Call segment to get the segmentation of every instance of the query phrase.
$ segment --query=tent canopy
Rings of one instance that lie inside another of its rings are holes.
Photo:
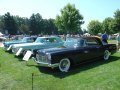
[[[0,31],[0,36],[2,36],[3,35]]]

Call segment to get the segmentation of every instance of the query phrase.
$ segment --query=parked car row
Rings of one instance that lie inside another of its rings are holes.
[[[16,43],[5,42],[4,44],[5,48],[7,51],[11,50],[16,56],[23,55],[23,60],[24,60],[28,61],[31,56],[34,57],[35,62],[39,64],[41,66],[53,68],[58,67],[61,72],[65,72],[69,71],[70,68],[74,65],[76,65],[82,63],[92,61],[97,59],[95,58],[103,58],[104,60],[108,60],[110,55],[116,52],[117,48],[115,44],[111,44],[103,45],[101,40],[97,37],[71,37],[66,39],[66,41],[63,41],[60,37],[54,36],[49,36],[47,37],[37,37],[35,41],[35,37],[33,42],[31,39],[34,37],[24,37],[23,39],[27,38],[26,39],[30,38],[30,42],[29,40],[26,40],[23,44],[23,41],[22,40],[20,44],[20,42],[16,44]]]
[[[30,43],[34,42],[37,38],[36,36],[32,36],[30,37],[24,37],[23,39],[19,40],[17,40],[6,42],[3,43],[5,48],[5,49],[9,50],[11,49],[9,47],[9,46],[15,44]],[[9,48],[9,49],[8,49],[8,48]]]

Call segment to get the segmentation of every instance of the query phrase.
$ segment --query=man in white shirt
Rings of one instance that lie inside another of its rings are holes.
[[[120,49],[120,32],[119,32],[116,38],[117,42],[117,46],[119,52]]]

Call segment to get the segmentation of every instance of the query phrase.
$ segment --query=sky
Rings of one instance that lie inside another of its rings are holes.
[[[55,19],[56,17],[56,15],[60,15],[60,10],[64,8],[68,3],[73,4],[75,5],[76,9],[78,9],[80,14],[85,18],[83,20],[86,22],[82,25],[82,29],[87,29],[88,23],[92,20],[99,20],[101,23],[105,18],[109,17],[113,17],[114,16],[114,12],[118,9],[120,9],[120,0],[0,0],[0,15],[4,15],[5,13],[10,12],[11,15],[19,15],[21,17],[26,17],[30,18],[30,17],[34,12],[34,14],[38,13],[43,17],[41,18],[47,19],[51,18]]]

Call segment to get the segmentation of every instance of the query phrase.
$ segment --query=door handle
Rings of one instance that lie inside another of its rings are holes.
[[[95,47],[98,49],[100,47]]]
[[[84,53],[88,53],[88,51],[84,51]]]

